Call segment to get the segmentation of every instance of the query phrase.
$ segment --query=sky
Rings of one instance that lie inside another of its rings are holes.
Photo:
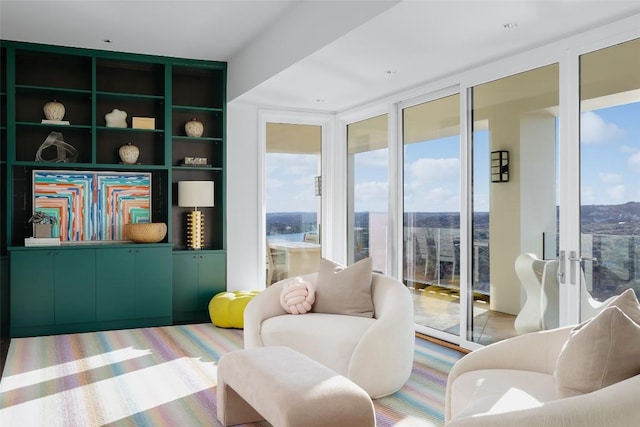
[[[640,102],[583,113],[581,119],[581,200],[583,205],[598,204],[620,204],[630,201],[640,201]]]
[[[581,113],[581,204],[620,204],[629,201],[640,201],[640,102]],[[459,210],[459,180],[460,162],[458,137],[448,137],[404,146],[404,203],[406,212],[454,212]],[[314,192],[314,177],[320,174],[320,165],[317,155],[278,154],[267,154],[267,212],[313,212],[317,207],[317,198]],[[385,212],[388,204],[387,193],[388,149],[381,149],[357,154],[355,160],[355,211]],[[488,131],[474,132],[474,211],[488,211],[489,201],[489,167]]]

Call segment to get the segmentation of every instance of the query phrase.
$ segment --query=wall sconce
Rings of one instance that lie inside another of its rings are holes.
[[[495,151],[491,152],[491,182],[494,183],[509,182],[509,153],[505,150],[500,151]]]
[[[321,196],[322,194],[322,181],[321,176],[316,176],[315,179],[315,186],[314,184],[315,192],[315,196]]]
[[[214,181],[178,181],[178,206],[183,207],[192,207],[195,209],[187,215],[187,245],[189,249],[202,249],[204,246],[204,212],[198,211],[198,207],[214,207]]]

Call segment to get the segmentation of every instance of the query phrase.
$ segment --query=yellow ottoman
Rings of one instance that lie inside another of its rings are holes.
[[[244,325],[244,321],[243,317],[245,308],[251,299],[261,291],[245,291],[223,292],[216,294],[211,300],[208,307],[211,320],[215,326],[225,328],[237,328],[242,329]]]

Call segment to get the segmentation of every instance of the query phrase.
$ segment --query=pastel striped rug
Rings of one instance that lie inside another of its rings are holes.
[[[242,347],[242,330],[217,328],[210,324],[176,326],[14,339],[11,342],[0,386],[0,426],[52,427],[57,426],[166,426],[171,427],[220,426],[216,418],[216,362],[222,354]],[[444,396],[447,372],[461,356],[460,352],[417,338],[413,372],[407,384],[397,393],[374,401],[378,426],[441,426],[443,422]],[[251,425],[267,426],[265,422]]]

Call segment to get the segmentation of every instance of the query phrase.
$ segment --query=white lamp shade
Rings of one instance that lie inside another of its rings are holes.
[[[178,206],[183,207],[214,207],[214,181],[178,181]]]

